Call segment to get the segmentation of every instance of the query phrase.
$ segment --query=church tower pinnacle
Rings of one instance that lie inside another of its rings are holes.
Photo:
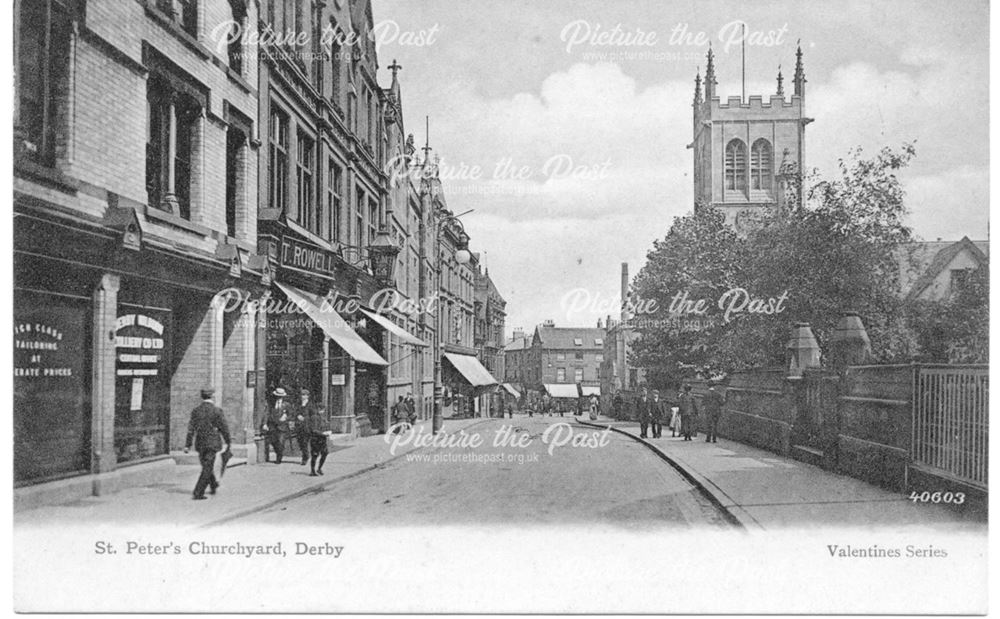
[[[805,98],[805,87],[806,81],[802,60],[802,53],[801,46],[798,46],[796,53],[796,63],[793,81],[794,85],[794,90],[793,94]]]
[[[707,62],[706,73],[704,82],[705,86],[705,101],[711,102],[712,98],[716,96],[716,88],[717,82],[715,74],[714,58],[714,54],[710,43],[707,55]]]

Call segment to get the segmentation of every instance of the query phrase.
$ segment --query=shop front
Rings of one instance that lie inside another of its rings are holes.
[[[360,312],[365,273],[349,264],[336,252],[279,221],[263,221],[261,225],[261,245],[276,267],[266,309],[263,354],[258,363],[266,378],[259,382],[257,424],[258,429],[269,407],[274,405],[274,390],[281,388],[290,395],[289,404],[297,405],[301,389],[308,389],[314,404],[323,407],[334,433],[365,433],[368,428],[381,428],[385,397],[385,369],[388,363],[382,355],[383,345],[381,332],[359,327],[358,321],[366,317]],[[296,453],[297,447],[291,445],[291,453]]]
[[[498,384],[496,380],[474,355],[444,352],[442,363],[442,376],[445,398],[445,416],[458,417],[477,417],[482,413],[478,400]]]
[[[16,198],[14,226],[14,441],[15,485],[26,490],[18,498],[19,505],[55,491],[44,482],[79,476],[80,481],[58,486],[65,495],[99,494],[129,485],[131,478],[147,480],[172,466],[171,452],[182,448],[190,411],[199,401],[199,388],[211,384],[228,403],[224,406],[236,443],[245,443],[243,409],[237,405],[243,384],[233,387],[225,377],[244,373],[249,366],[230,353],[243,344],[232,317],[223,317],[214,302],[219,292],[230,288],[259,289],[260,275],[233,269],[231,263],[208,254],[195,257],[145,238],[134,210],[110,207],[104,219],[66,223],[39,202]]]

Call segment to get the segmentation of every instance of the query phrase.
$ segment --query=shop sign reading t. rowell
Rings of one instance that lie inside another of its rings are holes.
[[[336,266],[338,259],[336,255],[328,251],[284,236],[281,241],[281,249],[280,262],[282,267],[289,268],[313,274],[332,278],[336,276]]]

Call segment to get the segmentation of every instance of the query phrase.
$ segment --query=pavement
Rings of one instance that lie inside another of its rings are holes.
[[[103,496],[91,496],[66,503],[21,510],[14,513],[14,525],[49,526],[69,522],[78,525],[109,526],[142,522],[168,522],[177,526],[200,527],[218,524],[254,513],[311,493],[322,492],[324,487],[383,467],[393,461],[426,447],[417,447],[411,442],[396,449],[393,456],[383,434],[355,439],[348,447],[331,452],[324,467],[324,476],[309,476],[309,466],[299,464],[299,458],[288,458],[280,465],[268,463],[230,467],[226,471],[217,494],[203,501],[193,501],[190,497],[201,468],[196,465],[178,465],[170,479],[156,484],[129,488]],[[443,430],[448,433],[456,433],[489,420],[479,419],[444,419]],[[431,422],[427,420],[415,423],[417,431],[429,435]]]
[[[964,531],[986,533],[986,523],[975,516],[941,505],[911,502],[906,495],[877,487],[860,480],[830,472],[818,467],[750,446],[722,438],[716,443],[706,443],[704,433],[690,441],[673,437],[666,426],[660,439],[639,439],[639,423],[631,421],[619,421],[601,416],[592,422],[585,419],[579,423],[600,427],[609,427],[653,449],[726,511],[743,527],[750,530],[832,526],[862,529],[920,527],[940,528],[951,532]]]

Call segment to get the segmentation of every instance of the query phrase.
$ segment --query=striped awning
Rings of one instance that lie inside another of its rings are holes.
[[[393,322],[388,318],[375,312],[360,308],[361,312],[388,331],[399,338],[405,343],[417,346],[424,347],[429,345]]]
[[[498,382],[480,362],[476,357],[469,355],[464,355],[452,353],[444,353],[444,358],[448,360],[455,369],[474,387],[494,385]]]
[[[579,393],[576,384],[544,384],[545,391],[553,398],[579,398]]]
[[[365,342],[347,323],[339,314],[331,309],[325,311],[321,309],[315,297],[309,293],[288,285],[276,281],[277,285],[291,302],[297,306],[349,355],[357,361],[369,364],[387,366],[388,362]]]

